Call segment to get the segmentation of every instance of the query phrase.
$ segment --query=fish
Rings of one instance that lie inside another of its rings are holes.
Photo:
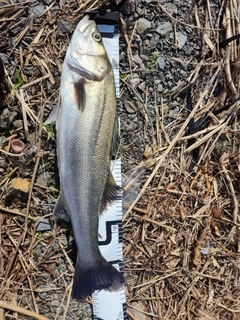
[[[103,257],[99,249],[98,238],[99,215],[103,212],[107,205],[119,197],[120,188],[116,183],[110,169],[110,156],[117,153],[119,140],[119,136],[114,77],[113,70],[103,43],[101,35],[94,20],[90,20],[87,14],[78,24],[74,32],[64,59],[60,83],[56,125],[57,139],[57,154],[60,183],[60,193],[53,212],[53,217],[71,221],[73,233],[77,248],[77,259],[75,267],[72,290],[72,297],[77,300],[84,300],[96,290],[118,291],[125,281],[123,275]]]

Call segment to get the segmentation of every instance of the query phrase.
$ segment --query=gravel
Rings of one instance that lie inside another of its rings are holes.
[[[174,25],[174,21],[165,14],[155,0],[138,0],[133,15],[124,17],[128,39],[132,38],[131,45],[131,56],[128,51],[123,32],[120,38],[120,75],[128,80],[133,89],[126,87],[122,90],[121,103],[121,135],[123,175],[127,177],[133,166],[144,160],[144,152],[149,141],[152,141],[151,131],[156,119],[156,110],[160,115],[164,115],[163,125],[168,125],[175,120],[180,110],[183,117],[187,114],[182,108],[180,98],[170,96],[176,90],[182,86],[191,74],[200,58],[202,44],[198,31],[180,23]],[[18,82],[15,69],[21,69],[20,58],[25,58],[30,54],[29,63],[22,71],[26,83],[31,82],[35,75],[44,76],[47,72],[40,63],[40,58],[44,61],[54,78],[53,84],[49,79],[41,85],[45,91],[41,91],[41,87],[32,88],[32,95],[44,94],[43,100],[52,105],[56,103],[63,59],[73,29],[79,21],[81,12],[76,4],[70,4],[68,9],[68,1],[58,1],[52,6],[52,0],[35,1],[35,4],[24,9],[17,25],[9,31],[7,39],[3,39],[10,47],[0,55],[11,78],[14,83]],[[56,226],[59,234],[54,233],[52,219],[47,217],[40,220],[35,231],[42,233],[37,244],[32,250],[32,262],[37,271],[38,290],[36,294],[40,312],[52,319],[63,319],[69,293],[68,288],[71,282],[73,273],[73,267],[66,259],[59,242],[66,244],[69,234],[69,230]],[[2,133],[0,140],[1,149],[6,146],[7,131],[11,128],[17,129],[23,127],[22,114],[13,110],[21,103],[8,95],[8,99],[1,111],[0,120],[0,129]],[[161,2],[168,13],[179,20],[191,24],[193,1],[170,0]],[[37,173],[37,184],[47,187],[51,185],[57,186],[56,162],[47,153],[42,159],[41,164],[44,168],[44,160],[50,164],[46,171]],[[31,213],[40,215],[44,208],[44,214],[51,213],[54,206],[55,190],[51,191],[51,196],[46,195],[46,189],[37,189],[40,193],[40,198],[33,196],[33,207]],[[70,320],[92,320],[92,310],[89,304],[76,302],[71,299],[65,319]],[[43,21],[51,21],[52,31],[40,38],[40,46],[47,44],[44,53],[37,59],[34,55],[38,48],[36,44],[29,45],[37,34],[43,25]],[[28,142],[30,148],[35,146],[35,153],[37,140],[33,120],[28,118],[29,128]],[[26,32],[21,41],[17,36],[27,23],[32,20],[35,27]],[[7,163],[12,171],[14,166],[4,158],[0,157],[0,168],[5,168]],[[20,159],[18,163],[22,171],[26,171],[27,162]],[[40,111],[39,106],[33,102],[31,108],[37,115]],[[28,291],[24,297],[32,308],[31,297]],[[54,142],[46,152],[54,153],[55,147]],[[6,91],[11,91],[10,83],[5,83]],[[11,54],[12,48],[16,48],[18,55]],[[45,137],[43,150],[49,143]],[[130,0],[129,6],[135,7]],[[30,165],[33,170],[33,165],[30,160]],[[63,250],[69,250],[66,245]]]

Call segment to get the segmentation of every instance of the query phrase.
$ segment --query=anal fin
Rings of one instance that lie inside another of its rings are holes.
[[[119,199],[120,195],[121,187],[119,187],[116,183],[114,178],[109,168],[109,173],[107,182],[105,190],[103,196],[101,212],[105,210],[107,206],[107,204]]]
[[[58,198],[55,206],[53,212],[53,217],[57,219],[61,219],[67,221],[65,222],[69,222],[70,220],[69,215],[66,209],[62,193],[60,191],[60,194]]]

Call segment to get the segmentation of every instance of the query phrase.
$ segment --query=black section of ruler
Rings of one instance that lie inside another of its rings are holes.
[[[95,20],[97,24],[103,24],[114,25],[118,25],[119,23],[119,13],[117,12],[109,12],[107,13],[103,16],[99,15],[97,11],[92,11],[88,12],[85,12],[84,15],[89,15],[91,19]]]
[[[118,230],[115,232],[118,232],[118,242],[120,243],[122,240],[122,221],[120,220],[115,220],[111,221],[106,221],[106,240],[100,241],[98,241],[98,244],[101,245],[107,245],[111,243],[112,239],[112,233],[115,231],[113,230],[112,232],[112,226],[116,226]]]

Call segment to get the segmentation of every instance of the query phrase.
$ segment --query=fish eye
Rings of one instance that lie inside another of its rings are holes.
[[[98,42],[100,42],[102,39],[101,35],[99,34],[101,33],[93,33],[92,37],[94,37],[92,38]]]

